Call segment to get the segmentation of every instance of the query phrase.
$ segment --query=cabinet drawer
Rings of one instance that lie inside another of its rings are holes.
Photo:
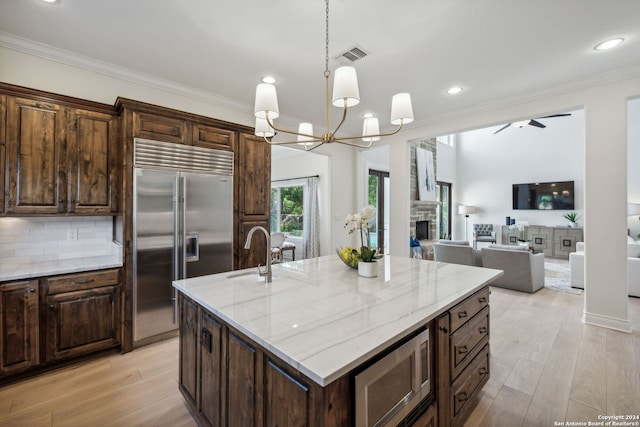
[[[195,125],[193,128],[193,141],[194,145],[206,148],[229,150],[234,150],[235,133],[231,131],[204,125]]]
[[[487,285],[486,287],[477,292],[466,300],[449,311],[450,315],[450,327],[451,333],[455,331],[481,310],[488,305],[489,299],[489,288]]]
[[[453,401],[454,417],[458,415],[468,402],[472,402],[477,393],[489,378],[489,345],[486,345],[452,385],[452,395]]]
[[[106,270],[83,273],[77,273],[66,275],[58,276],[46,279],[47,287],[47,294],[50,295],[60,293],[108,286],[119,285],[119,269]]]
[[[451,337],[450,343],[451,367],[451,378],[454,380],[466,365],[478,352],[482,346],[487,342],[489,335],[489,307],[487,306],[467,323],[456,331]]]

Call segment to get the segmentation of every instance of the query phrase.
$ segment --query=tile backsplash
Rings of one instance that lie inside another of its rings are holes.
[[[113,243],[113,217],[13,217],[11,218],[0,218],[0,265],[9,265],[15,263],[27,263],[44,262],[98,256],[105,256],[117,254],[119,249],[117,245]]]

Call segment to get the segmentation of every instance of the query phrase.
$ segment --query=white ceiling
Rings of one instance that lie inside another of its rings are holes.
[[[346,130],[356,133],[361,132],[361,115],[370,111],[379,116],[383,130],[389,130],[390,99],[395,92],[408,91],[412,96],[416,125],[433,123],[443,118],[480,111],[609,80],[640,75],[640,0],[332,0],[330,6],[330,54],[332,58],[357,44],[371,55],[353,64],[358,70],[361,101],[351,114],[359,118]],[[311,121],[318,125],[324,125],[324,2],[319,0],[225,0],[60,0],[56,5],[34,0],[0,0],[0,33],[16,36],[190,87],[216,98],[234,100],[236,108],[252,111],[255,86],[265,74],[276,75],[281,116],[286,121]],[[626,43],[606,53],[593,51],[595,44],[613,37],[625,37]],[[443,93],[451,85],[462,85],[465,91],[455,97]],[[330,68],[340,65],[332,59]]]

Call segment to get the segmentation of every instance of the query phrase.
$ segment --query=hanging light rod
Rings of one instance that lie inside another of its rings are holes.
[[[255,134],[262,137],[271,144],[276,145],[297,143],[303,145],[308,152],[326,143],[336,142],[360,148],[370,148],[373,142],[378,140],[382,137],[395,134],[401,130],[404,124],[410,123],[414,120],[410,95],[406,93],[400,93],[393,96],[390,122],[398,128],[388,133],[380,133],[378,120],[375,116],[365,117],[362,136],[336,136],[337,132],[346,120],[348,108],[357,105],[360,100],[355,67],[348,66],[339,67],[335,70],[333,90],[332,105],[343,108],[342,117],[335,129],[331,132],[330,113],[329,78],[331,73],[329,69],[329,0],[325,0],[326,8],[325,33],[325,99],[326,129],[324,134],[314,134],[312,123],[300,123],[298,131],[293,131],[280,128],[274,124],[274,120],[279,117],[279,112],[276,89],[273,84],[264,82],[257,85],[254,111],[256,119]],[[274,142],[269,140],[277,131],[297,136],[296,141]],[[360,138],[364,143],[359,142]]]

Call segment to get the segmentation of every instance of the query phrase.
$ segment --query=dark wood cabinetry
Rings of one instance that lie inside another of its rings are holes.
[[[217,426],[221,425],[240,426],[280,426],[284,425],[333,426],[348,425],[350,401],[349,397],[350,385],[348,375],[322,388],[298,372],[293,370],[246,337],[228,326],[183,294],[179,294],[181,311],[180,360],[180,390],[203,425]]]
[[[241,133],[239,137],[239,144],[236,160],[237,169],[236,178],[238,182],[236,188],[236,212],[238,212],[238,228],[236,232],[236,251],[237,259],[235,264],[238,269],[253,267],[266,262],[266,243],[262,233],[254,234],[250,251],[243,250],[247,234],[252,227],[261,226],[270,231],[271,146],[263,139],[250,134]]]
[[[66,147],[68,136],[68,110],[53,103],[14,97],[7,97],[7,140],[6,145],[7,167],[7,189],[6,212],[20,214],[52,214],[64,212],[66,196]]]
[[[47,361],[61,360],[116,346],[120,344],[120,269],[113,269],[93,272],[65,275],[44,279],[45,297],[46,322],[45,351]]]
[[[119,152],[118,147],[118,120],[116,116],[84,110],[73,110],[71,114],[72,131],[69,143],[69,160],[68,211],[77,214],[111,214],[117,212],[117,202],[116,195],[118,171],[117,160]]]
[[[489,378],[489,288],[485,287],[451,309],[436,320],[438,416],[441,426],[462,426],[475,406],[479,392]]]
[[[119,153],[118,126],[119,120],[113,107],[0,83],[0,92],[7,92],[2,97],[2,107],[3,141],[3,168],[4,196],[3,204],[5,215],[95,214],[108,215],[117,213],[117,187],[118,175],[117,158]]]
[[[0,377],[20,373],[38,365],[39,361],[39,339],[38,280],[26,280],[0,284]]]
[[[1,94],[0,95],[0,214],[3,214],[5,210],[5,171],[6,163],[5,161],[6,149],[6,96]]]

